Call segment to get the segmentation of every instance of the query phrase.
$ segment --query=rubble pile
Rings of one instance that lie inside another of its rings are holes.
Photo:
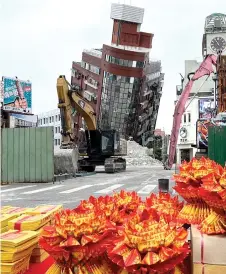
[[[134,141],[127,141],[127,156],[123,157],[126,159],[127,165],[139,166],[154,165],[162,165],[162,163],[158,160],[155,159],[150,156],[150,149],[146,148],[148,147],[143,147]]]

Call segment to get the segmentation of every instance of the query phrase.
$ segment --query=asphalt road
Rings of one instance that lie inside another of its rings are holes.
[[[1,186],[1,200],[2,206],[7,205],[25,207],[34,207],[41,204],[63,204],[65,208],[74,208],[81,200],[86,199],[91,195],[96,196],[111,194],[115,191],[119,191],[122,189],[129,191],[136,191],[144,198],[148,196],[153,192],[158,192],[158,179],[164,178],[170,179],[170,192],[172,192],[173,181],[171,179],[174,172],[173,170],[169,171],[164,170],[162,166],[157,167],[128,167],[126,171],[124,172],[113,174],[106,174],[101,169],[94,175],[82,177],[79,177],[55,183],[15,184]]]

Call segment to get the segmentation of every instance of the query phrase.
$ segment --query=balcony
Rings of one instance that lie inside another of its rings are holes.
[[[86,100],[87,100],[91,102],[91,101],[95,101],[97,98],[97,96],[93,93],[89,91],[85,90],[84,89],[83,96]]]
[[[144,130],[142,128],[137,134],[137,136],[139,136],[143,134]]]
[[[94,89],[98,89],[98,88],[97,84],[98,85],[97,81],[93,80],[93,81],[89,79],[85,80],[84,79],[84,83],[89,86],[93,88]]]
[[[142,109],[146,108],[148,105],[149,101],[148,100],[144,100],[146,101],[140,103],[140,104],[142,107]]]
[[[148,110],[148,116],[151,116],[153,112],[153,106],[151,106]]]
[[[140,116],[139,117],[139,122],[142,122],[148,118],[148,115],[145,113]]]
[[[146,146],[149,142],[153,142],[154,140],[154,138],[153,137],[149,137],[145,140],[144,141],[144,145]]]
[[[143,96],[146,96],[152,93],[153,93],[153,91],[149,89],[150,90],[146,89],[145,89],[143,93]]]
[[[159,81],[160,79],[160,81],[164,80],[165,74],[166,73],[160,73]]]

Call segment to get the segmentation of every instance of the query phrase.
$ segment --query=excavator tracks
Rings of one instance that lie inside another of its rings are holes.
[[[107,158],[105,161],[104,168],[105,166],[105,172],[108,173],[112,173],[124,171],[126,170],[126,160],[122,158],[117,158],[113,157],[111,158]]]

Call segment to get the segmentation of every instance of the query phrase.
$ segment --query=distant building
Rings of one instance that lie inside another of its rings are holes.
[[[165,135],[165,131],[160,129],[155,129],[154,134],[155,136],[159,136],[164,137]]]
[[[60,146],[61,142],[61,121],[60,112],[59,108],[54,110],[38,114],[38,127],[52,126],[53,127],[54,135],[54,146]]]
[[[127,138],[132,137],[137,142],[145,146],[149,144],[153,138],[163,86],[164,75],[161,71],[161,61],[158,60],[154,61],[149,60],[149,53],[152,47],[153,34],[141,32],[141,25],[143,21],[144,9],[127,5],[119,4],[112,4],[111,11],[111,17],[113,20],[113,27],[111,45],[103,45],[101,49],[84,50],[82,54],[82,62],[73,62],[71,82],[74,87],[83,94],[83,96],[93,107],[96,112],[98,124],[101,129],[115,129],[119,131],[122,137]],[[74,133],[77,136],[82,123],[82,118],[78,113],[74,119],[75,124]]]
[[[178,141],[177,152],[177,161],[179,164],[184,160],[191,160],[191,158],[195,156],[197,149],[203,148],[207,149],[207,145],[203,146],[201,144],[208,143],[208,133],[204,134],[200,134],[197,127],[197,122],[199,119],[199,124],[202,125],[202,121],[213,117],[218,106],[217,98],[218,96],[217,92],[218,86],[216,75],[212,75],[205,81],[206,76],[194,82],[188,101],[186,104],[185,111],[182,118]],[[206,17],[202,45],[202,53],[203,57],[209,54],[218,54],[219,50],[224,56],[226,53],[226,14],[215,13]],[[188,81],[187,76],[190,72],[195,72],[201,64],[195,60],[185,60],[185,73],[183,86],[177,84],[176,88],[177,100]]]

